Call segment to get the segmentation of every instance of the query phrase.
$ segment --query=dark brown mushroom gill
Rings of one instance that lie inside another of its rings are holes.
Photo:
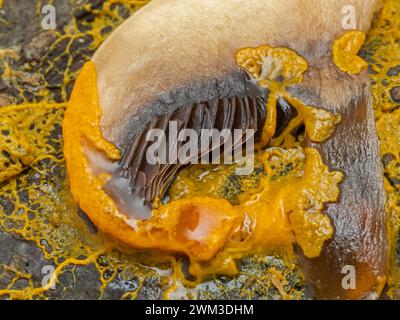
[[[255,142],[259,141],[261,132],[264,125],[266,116],[265,103],[268,92],[258,87],[253,81],[249,80],[245,72],[240,72],[240,82],[235,83],[229,82],[225,85],[226,89],[233,84],[235,89],[229,91],[234,94],[223,96],[220,90],[215,90],[215,96],[206,101],[201,101],[204,91],[186,105],[181,106],[183,98],[175,97],[171,101],[176,101],[176,105],[169,105],[167,110],[173,110],[157,117],[143,125],[143,130],[136,130],[128,129],[129,133],[124,137],[130,137],[124,144],[126,146],[118,167],[106,189],[120,206],[123,212],[131,212],[129,205],[129,199],[121,200],[130,196],[124,188],[129,185],[130,193],[141,200],[149,207],[154,200],[162,198],[178,172],[185,164],[179,163],[151,164],[146,157],[146,153],[152,142],[147,139],[148,132],[153,129],[160,129],[166,133],[166,150],[178,149],[184,142],[168,139],[170,135],[169,126],[170,122],[176,122],[178,133],[185,129],[193,129],[197,134],[199,147],[202,139],[201,129],[216,129],[220,132],[226,128],[233,137],[235,129],[242,129],[243,135],[241,139],[233,142],[230,149],[223,149],[222,142],[219,147],[220,154],[227,152],[231,153],[238,147],[242,146],[250,137],[245,135],[247,129],[253,130]],[[219,159],[211,159],[214,141],[210,141],[209,147],[205,150],[199,150],[199,154],[192,159],[188,159],[189,163],[200,163],[201,159],[205,157],[210,161]],[[281,125],[288,124],[284,121],[289,117],[290,109],[278,106]],[[162,100],[148,107],[145,110],[159,110],[158,104],[163,104]],[[188,88],[193,93],[198,91]],[[281,131],[279,123],[277,132]],[[121,179],[126,181],[121,185]],[[141,213],[131,213],[137,215]]]

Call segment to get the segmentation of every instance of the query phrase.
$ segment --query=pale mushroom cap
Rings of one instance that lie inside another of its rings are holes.
[[[228,90],[227,85],[221,89],[220,85],[231,75],[239,71],[234,59],[236,51],[241,48],[267,44],[271,46],[284,46],[293,49],[308,60],[311,68],[317,67],[322,57],[329,54],[333,40],[344,32],[342,21],[345,15],[343,7],[350,5],[354,6],[357,24],[356,28],[364,32],[369,28],[374,13],[380,4],[380,0],[287,0],[283,1],[268,0],[154,0],[122,24],[103,44],[94,55],[93,59],[97,70],[100,104],[103,110],[102,125],[103,136],[119,146],[123,145],[130,127],[135,131],[153,116],[163,113],[170,103],[178,97],[182,98],[182,103],[196,99],[206,99],[217,96],[221,91]],[[152,105],[154,101],[160,101],[160,107],[138,113],[143,106]],[[197,97],[191,92],[194,87],[198,88]]]

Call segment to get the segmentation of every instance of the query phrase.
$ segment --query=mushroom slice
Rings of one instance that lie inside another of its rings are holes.
[[[153,200],[162,197],[182,164],[150,164],[145,157],[149,147],[146,137],[151,129],[169,130],[168,126],[173,120],[179,129],[188,128],[198,131],[205,128],[226,129],[255,129],[255,138],[265,144],[278,130],[276,119],[286,119],[274,113],[279,102],[286,108],[284,101],[299,110],[308,111],[307,120],[318,121],[327,131],[320,137],[313,131],[306,131],[305,146],[317,149],[328,166],[343,173],[345,178],[340,186],[340,200],[324,208],[334,227],[333,237],[325,243],[318,257],[309,258],[299,249],[300,261],[311,289],[318,298],[365,298],[379,292],[385,281],[388,244],[386,232],[385,197],[379,153],[379,143],[373,119],[371,90],[364,63],[356,56],[361,42],[359,37],[369,29],[374,14],[380,7],[379,0],[284,0],[153,0],[121,25],[98,49],[75,88],[65,117],[64,128],[65,155],[73,195],[99,229],[134,247],[165,250],[186,253],[193,261],[211,259],[232,235],[240,220],[240,213],[227,203],[219,205],[212,201],[207,205],[196,200],[196,206],[181,202],[181,208],[192,208],[199,225],[207,225],[211,228],[202,239],[193,238],[194,228],[190,239],[178,241],[176,235],[181,235],[182,218],[187,209],[172,210],[157,216],[157,208],[148,209]],[[236,62],[237,53],[244,48],[256,48],[263,45],[270,54],[262,57],[260,74],[273,88],[255,83],[252,69],[247,70]],[[357,13],[357,31],[348,34],[342,27],[342,7],[352,5]],[[343,287],[342,282],[346,266],[352,266],[356,272],[356,288]],[[336,127],[326,126],[326,116],[339,115],[342,120]],[[292,68],[289,57],[306,61],[298,70]],[[234,142],[233,147],[245,142],[243,137]],[[95,150],[98,154],[89,158],[87,151]],[[105,174],[94,175],[99,166]],[[179,141],[171,140],[169,147],[178,145]],[[307,106],[320,108],[315,114]],[[210,210],[215,210],[215,220],[211,219]],[[287,79],[285,92],[279,89]],[[202,217],[215,221],[209,225]],[[207,151],[200,150],[198,156],[204,156]],[[222,208],[230,214],[221,216]],[[265,131],[265,124],[274,125]],[[164,229],[160,221],[169,225]]]

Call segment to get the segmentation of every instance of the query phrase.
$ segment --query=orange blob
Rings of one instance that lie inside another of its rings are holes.
[[[333,58],[335,64],[342,72],[346,72],[353,75],[358,74],[364,69],[368,67],[368,63],[358,56],[357,55],[362,46],[365,42],[366,36],[363,32],[355,30],[357,31],[350,31],[346,32],[337,39],[335,41],[332,48]]]

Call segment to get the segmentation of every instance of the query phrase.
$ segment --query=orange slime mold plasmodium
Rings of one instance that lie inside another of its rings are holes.
[[[350,74],[357,74],[368,67],[367,62],[357,55],[365,41],[366,37],[364,33],[360,31],[355,30],[346,32],[336,40],[333,44],[332,50],[334,63],[342,72],[346,72]]]
[[[77,80],[66,112],[63,126],[64,140],[64,150],[72,194],[81,207],[101,230],[116,239],[134,248],[143,249],[152,249],[186,254],[191,261],[190,272],[199,277],[214,273],[234,274],[238,271],[234,260],[250,254],[276,250],[283,247],[289,253],[294,240],[303,248],[305,254],[310,257],[318,256],[324,242],[332,236],[333,229],[327,216],[321,211],[325,203],[336,201],[339,195],[338,185],[344,176],[339,172],[329,172],[316,150],[296,148],[288,151],[278,148],[269,149],[258,156],[263,163],[266,171],[270,170],[268,162],[274,159],[290,159],[299,163],[296,171],[278,183],[270,177],[263,177],[261,190],[239,205],[234,207],[227,200],[207,197],[194,197],[172,201],[165,205],[156,205],[152,212],[152,217],[147,220],[131,220],[127,214],[119,210],[114,199],[102,189],[110,177],[109,173],[95,171],[85,152],[89,148],[99,155],[107,157],[110,163],[119,159],[120,153],[118,149],[102,137],[99,123],[102,115],[98,100],[95,65],[89,61],[83,68]]]

